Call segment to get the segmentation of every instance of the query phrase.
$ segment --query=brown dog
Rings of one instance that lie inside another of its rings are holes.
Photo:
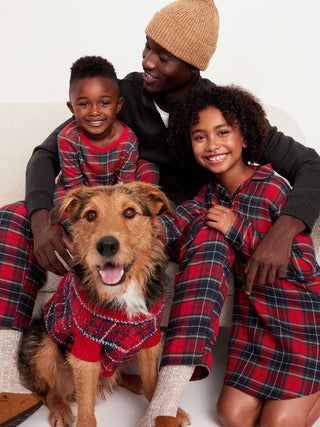
[[[150,401],[156,384],[160,343],[159,327],[162,315],[166,257],[163,245],[159,237],[160,231],[156,216],[163,206],[169,208],[168,200],[162,192],[150,184],[136,182],[128,184],[117,184],[113,186],[81,187],[68,193],[65,200],[51,212],[52,224],[57,223],[66,212],[70,221],[73,246],[74,267],[60,284],[56,293],[44,308],[44,319],[31,322],[30,327],[24,332],[19,355],[19,368],[27,383],[28,388],[42,396],[50,411],[49,423],[56,427],[67,427],[73,423],[74,418],[68,401],[76,396],[78,407],[77,427],[95,427],[94,405],[97,392],[101,394],[112,392],[120,379],[121,373],[129,359],[136,360],[142,382],[144,395]]]

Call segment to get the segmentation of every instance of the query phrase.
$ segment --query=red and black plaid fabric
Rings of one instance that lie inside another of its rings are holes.
[[[150,310],[150,314],[140,314],[130,318],[124,310],[110,310],[94,307],[87,301],[85,293],[78,285],[74,272],[71,270],[63,279],[54,295],[44,308],[44,314],[47,330],[54,341],[71,349],[71,353],[82,360],[93,362],[101,360],[102,376],[111,376],[119,365],[123,362],[133,359],[141,349],[153,346],[159,343],[161,338],[160,327],[164,305],[164,301],[154,305]]]
[[[0,325],[6,327],[22,330],[26,328],[30,320],[34,304],[34,300],[37,294],[38,289],[43,285],[46,277],[46,272],[40,267],[35,258],[33,252],[33,241],[30,222],[27,216],[27,212],[23,202],[4,206],[0,211]]]
[[[125,125],[124,131],[119,139],[109,146],[104,148],[99,148],[91,143],[80,129],[76,121],[73,121],[64,128],[58,135],[58,143],[59,157],[61,170],[60,181],[66,189],[76,188],[82,185],[90,186],[103,185],[109,185],[119,182],[129,182],[135,180],[136,170],[136,165],[138,158],[138,142],[136,137],[132,130]]]
[[[142,159],[138,159],[138,142],[136,137],[132,130],[126,125],[120,138],[108,147],[102,148],[98,148],[91,143],[79,127],[76,121],[73,121],[64,128],[58,135],[58,147],[61,172],[59,176],[58,181],[54,195],[54,206],[62,201],[69,190],[83,185],[87,186],[110,185],[120,182],[126,183],[136,180],[148,182],[158,186],[159,180],[159,168],[154,164]],[[66,231],[69,229],[70,225],[66,216],[60,221]]]
[[[226,383],[253,395],[265,398],[281,399],[313,393],[319,389],[320,367],[320,324],[319,320],[320,306],[319,267],[316,262],[311,240],[307,235],[299,235],[295,240],[285,279],[270,285],[260,286],[255,283],[252,295],[248,298],[242,290],[245,282],[244,268],[253,248],[269,229],[280,213],[290,190],[284,180],[275,176],[269,167],[259,167],[251,180],[247,181],[235,194],[231,200],[224,188],[219,184],[205,186],[195,199],[178,207],[176,220],[166,213],[160,217],[165,227],[167,243],[178,242],[181,263],[176,279],[176,289],[162,361],[162,365],[173,364],[187,364],[196,366],[193,380],[205,376],[211,368],[211,352],[216,339],[221,309],[227,287],[230,269],[234,260],[233,248],[236,252],[236,302],[230,344],[230,356],[226,378]],[[219,233],[203,224],[203,212],[210,206],[216,203],[232,208],[237,215],[236,220],[225,238]]]
[[[245,277],[244,268],[253,249],[269,229],[280,213],[290,189],[283,179],[275,176],[269,167],[258,167],[253,177],[249,180],[236,192],[231,201],[222,186],[217,185],[215,191],[219,194],[220,203],[233,209],[237,217],[225,237],[236,251],[235,268],[235,302],[229,349],[229,357],[225,379],[225,383],[249,394],[264,399],[285,399],[301,397],[315,393],[320,389],[320,269],[316,261],[312,243],[310,236],[303,234],[298,235],[293,244],[290,260],[284,278],[278,279],[272,284],[259,285],[255,282],[251,296],[247,296],[244,292]]]
[[[157,186],[159,185],[159,167],[155,164],[149,161],[142,159],[138,159],[136,167],[136,175],[135,180],[150,183]]]
[[[211,202],[204,188],[195,199],[177,207],[176,218],[171,217],[167,212],[160,217],[165,228],[166,238],[166,243],[171,245],[176,241],[179,255],[179,270],[176,277],[174,299],[169,321],[161,365],[176,365],[181,364],[196,366],[192,379],[196,380],[207,376],[211,369],[212,363],[212,352],[219,330],[219,318],[228,287],[230,272],[233,262],[234,254],[229,245],[220,233],[205,226],[203,218],[203,214]]]

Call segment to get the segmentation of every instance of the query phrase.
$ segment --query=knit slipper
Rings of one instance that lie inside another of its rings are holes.
[[[24,421],[34,413],[37,409],[41,407],[43,403],[41,399],[38,395],[34,394],[14,393],[0,393],[0,427],[16,427]]]
[[[160,416],[156,417],[156,423],[154,427],[180,427],[178,421],[176,417],[168,416]]]

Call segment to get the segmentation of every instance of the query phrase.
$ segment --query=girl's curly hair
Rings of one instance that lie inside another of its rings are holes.
[[[266,114],[259,101],[254,95],[239,87],[234,85],[226,86],[217,86],[213,85],[192,91],[189,95],[174,104],[170,112],[168,132],[168,143],[177,161],[183,166],[196,166],[189,134],[190,125],[196,124],[199,119],[199,112],[209,107],[214,107],[220,110],[228,125],[233,126],[238,125],[243,137],[247,144],[247,148],[243,148],[243,159],[245,163],[252,162],[258,162],[264,152],[266,135],[268,130],[268,123],[266,119]]]

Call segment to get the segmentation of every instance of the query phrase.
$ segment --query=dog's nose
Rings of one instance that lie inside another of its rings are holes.
[[[106,236],[99,239],[99,240],[96,244],[97,251],[102,255],[106,257],[110,257],[117,253],[120,245],[118,240],[115,237],[111,236]]]

